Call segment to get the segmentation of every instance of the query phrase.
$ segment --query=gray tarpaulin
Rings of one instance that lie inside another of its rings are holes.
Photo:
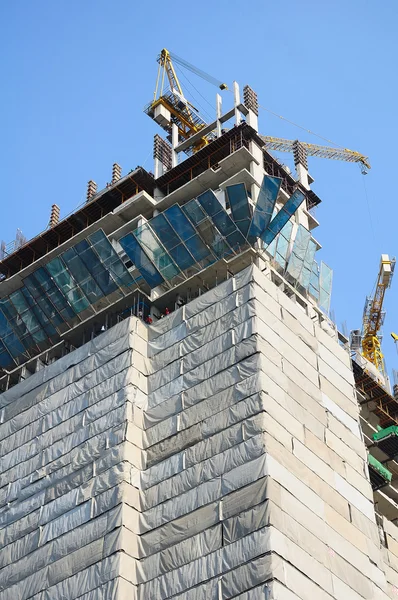
[[[275,286],[252,266],[148,328],[135,317],[123,322],[14,387],[0,397],[0,600],[183,600],[258,599],[271,598],[272,580],[285,581],[284,563],[292,560],[284,536],[276,537],[271,512],[271,484],[268,477],[266,421],[267,404],[275,388],[288,395],[297,383],[279,374],[288,357],[294,355],[297,382],[303,377],[304,363],[309,364],[311,391],[317,374],[317,344],[311,333],[312,322],[304,326],[294,317],[295,307],[284,320]],[[336,561],[336,575],[347,582],[355,580],[353,573]],[[299,535],[299,529],[291,527],[291,535]]]

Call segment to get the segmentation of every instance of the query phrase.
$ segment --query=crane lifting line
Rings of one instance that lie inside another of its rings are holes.
[[[227,85],[219,80],[200,69],[173,53],[169,51],[169,57],[182,67],[188,70],[222,90],[226,90],[232,93],[232,90],[227,87]],[[338,148],[345,149],[345,147],[298,124],[283,116],[276,113],[260,104],[259,103],[259,108],[296,127]],[[200,94],[204,100],[204,96]],[[191,83],[194,88],[195,86]]]
[[[345,149],[345,147],[334,142],[329,139],[322,136],[286,118],[259,104],[258,107],[286,122],[312,135],[329,143],[338,148]]]

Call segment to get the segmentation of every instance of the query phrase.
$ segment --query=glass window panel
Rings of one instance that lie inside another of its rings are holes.
[[[202,209],[195,198],[183,206],[182,205],[182,209],[185,214],[196,226],[206,219],[207,217],[206,213]]]
[[[212,220],[216,226],[218,230],[223,234],[221,235],[226,236],[232,233],[237,232],[242,239],[242,243],[246,242],[245,241],[242,235],[238,230],[236,226],[232,220],[226,212],[222,211],[217,214],[212,216]]]
[[[35,298],[36,297],[32,290],[36,289],[39,297],[48,299],[65,321],[71,319],[76,315],[71,306],[67,303],[66,299],[54,282],[49,274],[44,268],[40,268],[23,280],[26,286]]]
[[[319,306],[324,312],[328,314],[330,309],[331,292],[332,288],[332,283],[333,271],[328,265],[323,262],[321,262],[319,281],[320,288],[319,297]]]
[[[134,279],[128,271],[127,269],[110,242],[102,230],[100,230],[92,234],[88,238],[98,256],[104,265],[105,268],[109,270],[112,275],[114,280],[122,287],[130,287],[136,283]]]
[[[292,251],[287,268],[287,273],[291,275],[292,278],[298,281],[300,280],[301,271],[303,267],[305,255],[306,254],[311,235],[310,233],[304,226],[300,225],[297,230],[297,231],[293,246]]]
[[[0,309],[0,338],[2,338],[9,334],[13,332],[13,330],[8,320],[4,314]]]
[[[166,280],[170,280],[179,274],[179,271],[169,255],[158,241],[147,223],[133,232],[133,234],[142,247],[146,254],[151,260],[162,275]]]
[[[310,282],[311,275],[314,258],[317,247],[316,243],[310,239],[304,259],[303,268],[300,278],[300,283],[304,289],[308,290]]]
[[[226,187],[226,192],[234,221],[244,236],[246,236],[250,225],[251,217],[250,207],[245,184],[241,183]]]
[[[274,257],[276,252],[277,238],[275,238],[271,243],[266,246],[265,247],[266,252],[271,256]]]
[[[144,279],[152,289],[154,288],[163,283],[164,283],[164,279],[148,258],[132,234],[128,234],[119,240],[120,244],[135,266],[140,272]]]
[[[319,301],[319,268],[317,262],[314,260],[312,267],[311,275],[310,277],[309,292],[312,297],[317,301]]]
[[[164,212],[163,214],[183,241],[190,238],[196,234],[195,230],[191,223],[182,211],[180,206],[176,205],[173,205]]]
[[[13,305],[8,299],[3,299],[1,302],[1,308],[10,324],[11,322],[13,328],[19,337],[21,338],[29,333],[24,321],[23,321]],[[32,337],[28,341],[28,347],[34,344]]]
[[[163,214],[185,244],[189,251],[198,263],[207,259],[207,262],[214,262],[215,258],[208,247],[203,242],[190,222],[184,214],[179,205],[174,205],[167,209]]]
[[[240,231],[236,230],[236,231],[226,236],[227,243],[228,243],[230,247],[237,251],[247,244],[247,243],[245,239],[242,235]]]
[[[208,190],[197,197],[197,200],[206,213],[210,216],[214,216],[221,211],[223,211],[223,208],[212,190]]]
[[[208,218],[207,220],[198,225],[197,228],[200,235],[207,245],[209,245],[214,253],[218,258],[222,258],[225,255],[231,252],[231,248],[226,243],[221,235]]]
[[[185,241],[186,246],[192,255],[198,263],[207,260],[210,264],[216,260],[210,250],[203,242],[198,235],[195,235]]]
[[[182,271],[194,265],[196,261],[193,257],[188,251],[182,243],[181,243],[169,251],[169,252],[172,257],[174,261],[177,265]]]
[[[30,336],[24,339],[25,343],[24,345],[19,338],[13,333],[11,333],[2,340],[5,346],[12,357],[17,358],[26,353],[26,350],[35,344]]]
[[[272,220],[265,231],[260,236],[264,243],[269,244],[285,225],[301,204],[306,196],[299,190],[296,190],[286,203]]]
[[[47,264],[46,267],[58,286],[66,297],[76,313],[79,313],[88,308],[89,308],[90,304],[81,289],[77,287],[76,283],[71,274],[58,257]]]
[[[15,367],[15,363],[13,359],[9,353],[6,349],[4,345],[0,341],[0,367],[4,369]]]
[[[62,254],[62,259],[72,274],[77,283],[82,290],[89,301],[93,304],[103,297],[104,294],[93,278],[83,262],[72,247],[71,248]]]
[[[97,255],[89,245],[88,240],[83,240],[75,245],[74,249],[87,268],[91,275],[99,286],[104,295],[108,295],[116,291],[119,288],[112,278],[109,272],[100,261]]]
[[[253,214],[249,229],[248,236],[251,243],[265,232],[270,222],[280,188],[281,182],[281,178],[272,177],[265,175],[263,180]],[[264,240],[269,244],[272,240]]]
[[[160,240],[168,250],[178,245],[181,241],[173,229],[169,224],[163,214],[160,214],[153,218],[149,222],[150,226],[155,232],[158,236]]]
[[[45,332],[49,337],[56,335],[56,331],[53,325],[49,320],[45,312],[41,308],[27,289],[23,287],[21,291],[29,305],[40,326]]]
[[[41,297],[37,299],[37,304],[46,315],[51,322],[57,327],[64,323],[64,319],[56,309],[47,297]]]

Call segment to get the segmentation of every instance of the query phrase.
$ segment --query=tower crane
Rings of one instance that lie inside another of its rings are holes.
[[[179,137],[184,141],[205,127],[207,123],[201,118],[198,111],[185,97],[175,70],[173,63],[179,64],[189,70],[223,90],[228,89],[227,85],[198,69],[186,61],[171,53],[166,49],[162,49],[158,59],[159,66],[153,100],[146,108],[145,112],[170,134],[173,122],[177,125]],[[193,151],[197,151],[209,143],[212,137],[207,135],[197,141],[193,146]],[[165,80],[167,76],[169,90],[165,86]]]
[[[360,164],[362,173],[365,174],[371,168],[368,157],[365,156],[356,151],[343,148],[336,148],[304,142],[298,142],[308,156],[312,156],[357,163]],[[285,152],[294,152],[296,141],[267,136],[260,136],[265,143],[266,147],[271,150]]]
[[[388,255],[382,253],[378,276],[376,284],[376,288],[373,296],[367,297],[364,309],[363,317],[362,336],[362,354],[367,359],[378,369],[381,374],[385,377],[384,357],[381,350],[380,337],[380,330],[384,320],[385,313],[383,310],[383,303],[386,290],[390,287],[395,265],[395,259],[390,259]]]
[[[201,70],[164,48],[160,53],[157,59],[159,66],[153,100],[145,109],[145,113],[154,119],[170,136],[173,124],[177,125],[179,140],[186,140],[208,125],[200,115],[197,108],[186,99],[174,67],[176,63],[222,90],[228,90],[227,85]],[[267,149],[276,151],[289,152],[294,152],[298,143],[301,152],[306,155],[357,163],[361,166],[362,174],[371,168],[367,157],[355,151],[344,148],[336,148],[274,137],[266,136],[260,136]],[[215,138],[214,134],[208,133],[202,137],[196,138],[191,148],[193,152],[198,151]]]

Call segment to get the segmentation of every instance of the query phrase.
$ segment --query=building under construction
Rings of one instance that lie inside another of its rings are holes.
[[[224,111],[218,94],[215,122],[204,123],[173,80],[171,56],[163,50],[160,60],[159,91],[146,111],[167,133],[154,136],[154,173],[138,167],[124,176],[115,163],[111,183],[100,192],[90,180],[85,204],[63,220],[54,206],[49,227],[34,239],[3,247],[0,265],[0,600],[229,600],[388,600],[398,595],[398,465],[398,404],[379,370],[354,347],[329,318],[332,270],[316,258],[320,245],[313,233],[319,224],[314,213],[321,200],[311,188],[307,154],[350,160],[369,168],[366,158],[356,153],[265,137],[259,133],[257,95],[246,85],[242,99],[235,83],[232,107]],[[292,174],[271,152],[293,149],[297,173]],[[171,89],[162,89],[165,72]]]

